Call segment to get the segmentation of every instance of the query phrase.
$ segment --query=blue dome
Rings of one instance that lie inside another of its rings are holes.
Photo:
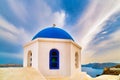
[[[66,39],[73,40],[74,41],[72,37],[65,31],[62,29],[54,27],[48,27],[50,28],[46,28],[42,30],[35,35],[32,40],[36,39],[37,38],[53,38],[62,39]]]

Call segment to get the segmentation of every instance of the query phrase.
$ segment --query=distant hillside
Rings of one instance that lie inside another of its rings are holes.
[[[21,64],[0,64],[0,67],[23,67],[23,65]]]
[[[104,74],[115,75],[119,75],[120,73],[120,64],[112,67],[105,67],[102,74]]]
[[[118,63],[91,63],[87,64],[81,66],[83,67],[91,67],[97,69],[104,69],[106,67],[110,67],[118,65]]]

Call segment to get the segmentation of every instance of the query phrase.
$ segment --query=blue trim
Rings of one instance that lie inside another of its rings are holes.
[[[49,59],[49,69],[59,69],[59,51],[56,49],[52,49],[50,50]]]

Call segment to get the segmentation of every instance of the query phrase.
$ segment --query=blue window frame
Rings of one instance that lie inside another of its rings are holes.
[[[59,69],[59,51],[56,49],[52,49],[51,51],[50,49],[49,62],[49,69]]]

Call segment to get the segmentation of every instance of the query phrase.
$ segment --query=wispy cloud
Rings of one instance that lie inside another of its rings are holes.
[[[52,26],[52,24],[55,24],[60,27],[63,27],[64,25],[65,16],[66,16],[64,11],[54,12],[52,12],[52,11],[46,3],[42,0],[38,0],[32,1],[32,4],[28,2],[24,2],[23,0],[22,1],[18,1],[12,0],[13,1],[8,1],[9,7],[13,12],[14,15],[15,13],[15,17],[17,17],[21,21],[23,22],[18,22],[19,20],[14,22],[14,20],[13,19],[15,18],[8,19],[2,15],[0,15],[0,34],[1,42],[7,42],[11,44],[6,48],[6,47],[3,48],[3,50],[0,50],[0,56],[12,58],[14,59],[17,58],[18,60],[23,58],[23,54],[21,53],[23,49],[21,47],[27,42],[31,40],[34,35],[42,28],[49,25],[50,26]],[[14,45],[15,45],[21,49],[14,49],[17,47],[11,45]],[[11,50],[7,48],[11,47],[12,46],[12,47]],[[34,28],[34,32],[33,34],[33,30]],[[5,40],[5,41],[1,41],[3,40]],[[9,21],[12,20],[13,20],[13,21]],[[5,44],[0,44],[3,45]],[[28,3],[30,4],[27,4]],[[10,17],[10,14],[9,15]],[[19,23],[21,24],[18,24]]]
[[[22,1],[16,0],[8,0],[9,5],[12,10],[19,19],[22,19],[20,20],[26,22],[28,15],[26,7],[23,3]]]
[[[96,45],[96,49],[99,49],[97,50],[102,49],[105,51],[103,52],[107,51],[111,51],[110,50],[112,51],[112,49],[119,48],[120,44],[120,37],[117,35],[120,35],[120,30],[118,30],[115,32],[110,35],[109,34],[109,39],[103,41]],[[108,45],[109,43],[109,47]],[[102,50],[101,51],[102,53]],[[107,54],[107,53],[106,52],[106,54]]]
[[[37,18],[36,19],[39,23],[40,26],[48,26],[49,24],[49,26],[53,24],[55,24],[60,27],[63,27],[65,23],[65,19],[66,15],[64,11],[60,11],[54,12],[52,10],[45,2],[46,1],[40,0],[42,1],[37,1],[33,4],[36,5],[37,5],[35,9],[34,7],[35,13],[32,13],[36,15],[32,16],[33,18]]]
[[[19,44],[23,44],[24,42],[28,41],[30,37],[28,36],[31,34],[26,33],[26,31],[22,28],[18,28],[12,24],[10,23],[2,17],[0,15],[0,36],[9,42],[11,42],[15,44],[15,43]]]
[[[83,13],[83,17],[80,19],[80,23],[77,25],[78,27],[81,26],[84,28],[81,30],[84,30],[80,32],[85,35],[82,37],[82,39],[81,43],[83,47],[87,47],[87,46],[89,43],[96,35],[98,33],[102,30],[104,24],[106,24],[105,21],[106,21],[114,14],[119,11],[120,11],[120,3],[119,5],[120,1],[119,0],[113,1],[115,0],[112,0],[108,2],[107,0],[105,1],[97,0],[96,2],[95,0],[91,2],[90,6],[87,7],[89,7],[86,11],[84,15]],[[107,3],[107,7],[106,5]]]
[[[82,58],[83,56],[83,62],[107,62],[114,61],[115,63],[115,61],[119,62],[119,58],[118,58],[120,54],[119,55],[120,51],[120,37],[117,35],[120,35],[120,30],[117,30],[117,31],[109,35],[109,39],[101,41],[101,42],[98,43],[100,44],[88,46],[91,47],[83,52],[86,54],[83,54]]]
[[[77,27],[75,28],[73,28],[72,31],[75,32],[74,34],[77,40],[82,47],[83,51],[82,49],[82,58],[83,62],[82,60],[83,64],[85,62],[90,62],[90,59],[92,59],[91,57],[95,52],[96,54],[97,48],[95,48],[91,50],[86,50],[89,46],[89,45],[95,37],[103,28],[106,23],[107,25],[107,20],[112,18],[110,17],[119,12],[120,12],[120,0],[115,0],[117,1],[111,0],[107,1],[109,0],[104,1],[102,0],[94,0],[89,3],[91,4],[89,4],[87,9],[85,10],[83,14],[80,18],[78,22],[75,26]],[[103,32],[103,34],[107,33],[107,31],[105,32]],[[80,35],[75,35],[75,34],[79,34]],[[94,47],[94,45],[90,46],[93,47]],[[103,38],[105,37],[100,37]]]
[[[79,42],[83,45],[81,46],[85,46],[84,47],[88,45],[88,44],[96,35],[103,27],[103,26],[108,19],[115,13],[119,11],[120,11],[120,9],[119,0],[113,1],[115,0],[108,1],[95,0],[91,1],[91,2],[86,10],[78,22],[78,24],[76,24],[76,29],[74,30],[78,30],[75,32],[77,32],[81,35],[77,36],[79,39],[77,40],[81,40]]]
[[[115,46],[120,45],[118,44],[120,39],[118,36],[120,33],[115,31],[116,32],[110,32],[112,34],[108,34],[109,32],[106,28],[106,30],[103,30],[103,26],[104,28],[108,22],[106,21],[111,20],[112,20],[112,22],[116,21],[116,18],[114,17],[110,18],[115,14],[120,12],[120,0],[93,0],[88,2],[90,2],[88,6],[82,9],[86,9],[82,11],[79,11],[81,8],[81,7],[82,6],[76,6],[79,7],[80,7],[80,8],[76,8],[73,4],[73,10],[77,11],[78,9],[78,13],[76,11],[73,15],[71,11],[70,14],[71,15],[66,14],[66,7],[70,8],[67,6],[66,5],[64,10],[59,3],[60,7],[55,8],[53,7],[51,8],[46,1],[42,0],[38,0],[32,1],[33,0],[25,1],[23,0],[19,1],[13,0],[9,0],[8,3],[7,3],[10,9],[10,11],[14,11],[7,15],[7,17],[11,15],[11,14],[14,15],[13,18],[7,18],[3,16],[5,15],[0,15],[0,38],[2,38],[11,43],[14,44],[18,45],[18,44],[22,45],[32,39],[33,36],[43,28],[47,26],[52,26],[52,24],[56,24],[58,27],[67,28],[68,31],[69,29],[72,34],[74,38],[75,36],[75,41],[81,45],[83,50],[82,51],[82,60],[86,59],[86,60],[82,62],[88,62],[97,60],[98,59],[94,58],[98,56],[100,50],[103,50],[104,47],[105,52],[101,53],[107,56],[109,55],[107,54],[113,55],[113,54],[109,52],[116,52],[118,55],[119,50],[117,47],[115,50]],[[67,23],[66,23],[65,19],[66,20],[68,16],[70,16],[71,19],[76,19],[73,23],[77,23],[73,25],[75,26],[71,26],[69,25],[73,22]],[[95,41],[93,39],[97,36],[103,41],[99,42],[98,40],[98,44],[94,44],[88,45],[91,43]],[[101,33],[101,35],[105,35],[109,37],[109,39],[105,39],[105,36],[101,36],[97,33]],[[52,3],[56,5],[54,6],[58,6],[59,5],[54,2]],[[77,19],[73,16],[77,13]],[[10,53],[9,52],[5,51],[6,55]],[[59,10],[55,10],[53,9],[58,9],[56,8],[60,8]],[[16,54],[17,53],[13,53],[14,57]],[[21,22],[17,21],[18,18]],[[15,16],[16,20],[13,20]],[[103,55],[99,55],[99,56],[103,57]],[[83,7],[87,5],[83,5],[82,7]],[[106,45],[109,44],[109,46]],[[107,50],[110,49],[112,50]]]
[[[27,1],[26,2],[24,1],[19,1],[11,0],[13,1],[8,1],[8,3],[10,7],[16,15],[18,17],[28,25],[29,23],[29,25],[33,25],[32,28],[31,26],[27,27],[29,26],[26,27],[31,29],[28,30],[32,29],[31,31],[33,30],[33,26],[34,26],[34,29],[35,27],[37,31],[36,32],[42,28],[46,26],[50,26],[51,25],[52,27],[52,24],[55,24],[60,27],[63,27],[65,23],[65,19],[66,15],[64,11],[60,11],[54,12],[52,10],[47,4],[44,0],[40,0],[30,1],[31,2]]]
[[[63,27],[65,23],[65,15],[64,11],[60,11],[62,12],[58,12],[54,13],[54,19],[53,20],[55,23],[56,24],[59,26]]]
[[[25,21],[25,25],[24,23],[21,23],[22,25],[23,26],[19,25],[17,26],[10,22],[2,16],[0,16],[0,34],[1,32],[0,36],[4,38],[4,39],[9,41],[10,42],[22,44],[29,40],[31,40],[34,35],[42,28],[49,25],[49,26],[53,24],[55,24],[60,27],[63,27],[65,23],[64,24],[65,16],[66,16],[64,11],[54,12],[53,13],[49,6],[44,2],[46,1],[41,0],[37,0],[33,2],[30,2],[30,4],[26,4],[29,2],[19,1],[11,0],[13,1],[8,1],[9,7],[10,5],[11,11],[12,9],[14,14],[15,12],[15,15],[23,21]],[[32,33],[33,29],[35,29],[36,32]],[[29,29],[29,33],[28,31],[27,29]],[[33,25],[32,27],[30,26]],[[31,31],[31,35],[30,33]]]

